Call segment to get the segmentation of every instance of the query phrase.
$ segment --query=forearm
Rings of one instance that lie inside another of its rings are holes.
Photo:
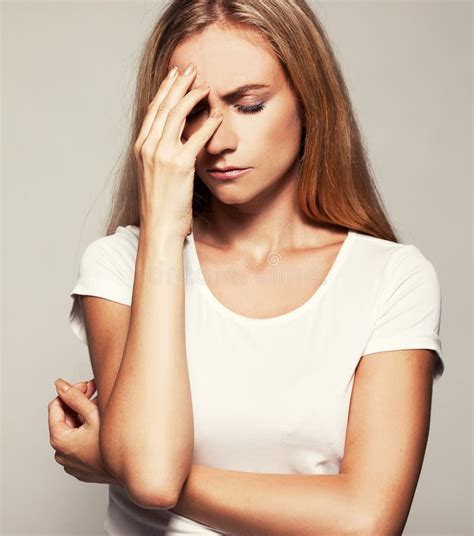
[[[193,416],[185,344],[183,242],[160,230],[143,227],[140,233],[136,264],[129,331],[120,367],[103,416],[100,437],[100,446],[104,462],[123,484],[134,488],[151,499],[154,492],[178,494],[189,470],[193,447]]]
[[[362,511],[357,508],[353,497],[351,481],[346,475],[315,475],[271,474],[232,471],[198,465],[192,465],[177,504],[170,510],[221,531],[236,536],[324,536],[354,534],[370,534]]]

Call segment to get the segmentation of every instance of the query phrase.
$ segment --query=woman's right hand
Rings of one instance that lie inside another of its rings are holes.
[[[192,230],[192,203],[196,157],[215,131],[222,118],[222,114],[215,116],[211,114],[198,130],[194,132],[183,145],[181,139],[187,116],[199,101],[207,95],[209,87],[205,82],[196,88],[187,92],[197,74],[194,66],[189,75],[176,73],[174,77],[168,78],[171,71],[161,84],[155,96],[150,104],[134,147],[134,152],[139,170],[139,199],[141,223],[161,226],[184,239]]]

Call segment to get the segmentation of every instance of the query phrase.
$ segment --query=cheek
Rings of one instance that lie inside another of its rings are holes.
[[[294,114],[283,114],[273,113],[265,125],[262,125],[263,128],[258,130],[260,137],[259,145],[262,149],[262,153],[267,162],[272,167],[277,164],[283,164],[288,161],[292,161],[299,150],[301,125],[296,111]]]

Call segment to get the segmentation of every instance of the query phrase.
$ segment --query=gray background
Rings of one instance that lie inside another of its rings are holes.
[[[59,376],[74,382],[92,377],[87,348],[73,335],[68,323],[70,292],[75,280],[80,252],[99,235],[107,213],[112,174],[125,137],[139,51],[159,9],[159,2],[2,2],[2,65],[3,287],[2,464],[3,534],[101,534],[107,503],[106,485],[84,483],[67,474],[54,460],[47,429],[47,404],[56,395],[53,382]],[[343,69],[387,208],[403,242],[415,244],[434,264],[441,280],[443,300],[441,335],[446,372],[434,389],[431,429],[425,461],[404,535],[472,535],[472,339],[472,253],[472,153],[472,5],[467,2],[330,2],[312,3],[328,31]]]

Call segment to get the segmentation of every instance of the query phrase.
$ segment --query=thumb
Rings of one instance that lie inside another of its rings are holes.
[[[92,402],[90,400],[81,389],[59,378],[55,383],[59,397],[66,405],[77,413],[86,423],[91,424],[97,419],[98,407]]]
[[[73,385],[78,388],[89,398],[92,396],[96,389],[94,378],[93,380],[85,381],[78,382]]]

